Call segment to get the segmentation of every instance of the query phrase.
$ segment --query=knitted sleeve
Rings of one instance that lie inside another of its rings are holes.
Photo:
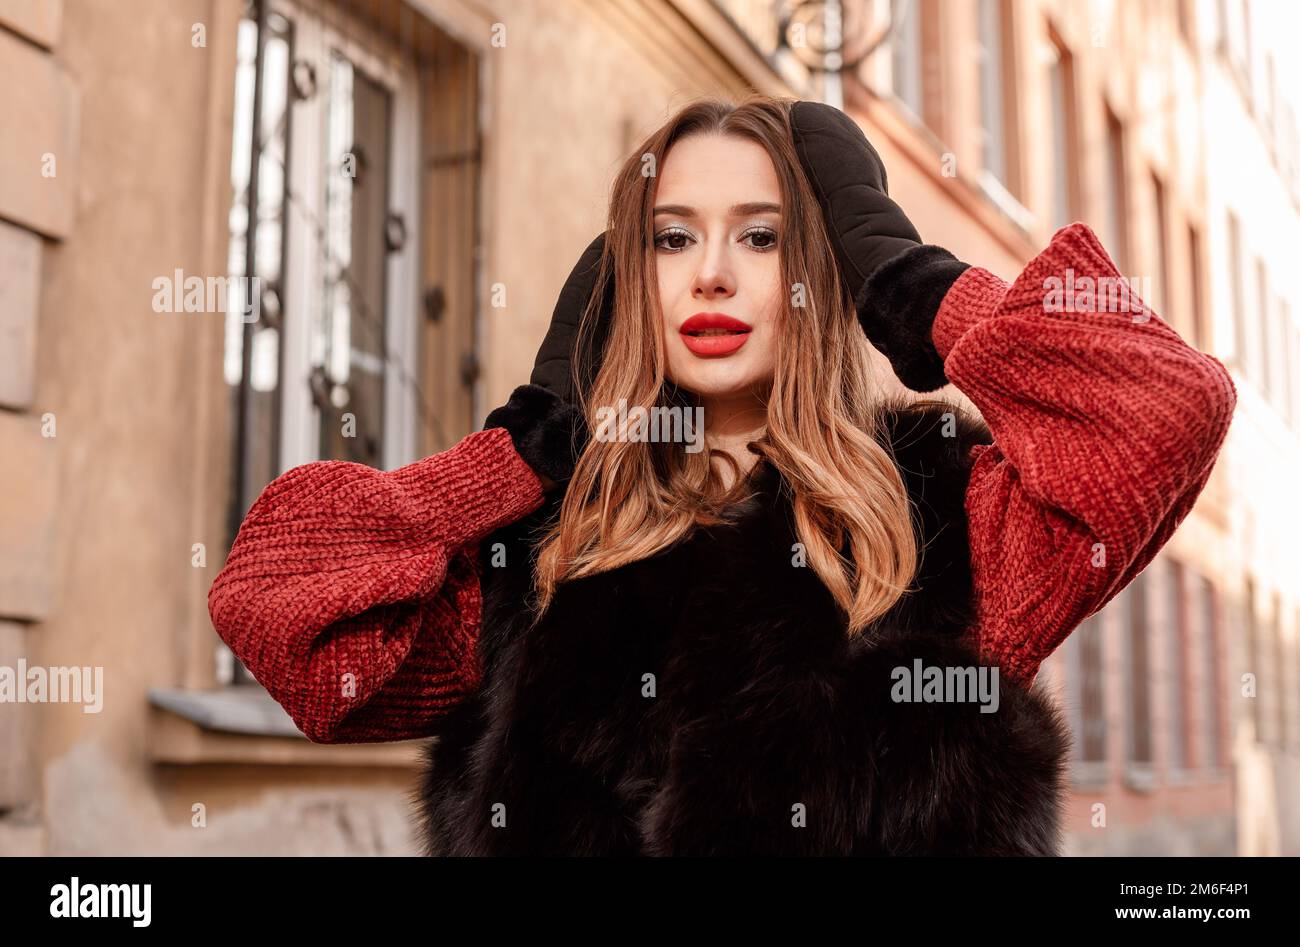
[[[994,443],[976,446],[966,499],[978,615],[977,639],[982,656],[1013,677],[1032,682],[1041,663],[1079,623],[1106,604],[1147,566],[1190,510],[1209,478],[1236,405],[1236,389],[1220,361],[1191,347],[1131,291],[1090,228],[1076,222],[1060,230],[1010,285],[982,267],[970,267],[952,284],[934,318],[932,337],[949,379],[978,407],[994,436]]]
[[[478,543],[492,531],[529,513],[543,502],[540,481],[515,450],[507,430],[499,427],[471,434],[446,451],[389,472],[350,462],[322,461],[294,467],[269,484],[246,515],[227,560],[208,593],[209,612],[218,634],[313,743],[350,743],[398,740],[430,735],[447,712],[480,683],[477,650],[481,603],[475,553]]]

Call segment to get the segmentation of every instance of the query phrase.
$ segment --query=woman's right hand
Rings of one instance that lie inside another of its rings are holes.
[[[573,360],[578,357],[578,382],[589,388],[598,370],[613,307],[613,278],[606,281],[599,321],[578,354],[578,331],[581,319],[598,282],[605,239],[603,232],[589,244],[561,289],[547,333],[536,356],[530,382],[514,389],[508,402],[489,413],[483,428],[506,427],[518,453],[536,473],[545,491],[553,490],[569,480],[589,436],[578,389],[575,383]]]

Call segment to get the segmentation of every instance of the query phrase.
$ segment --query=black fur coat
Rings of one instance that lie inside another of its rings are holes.
[[[758,490],[724,526],[700,527],[687,539],[649,559],[562,585],[541,622],[531,629],[523,603],[531,587],[531,535],[556,510],[556,495],[532,515],[491,535],[480,547],[485,608],[480,644],[484,675],[480,690],[449,715],[439,737],[430,742],[417,800],[427,854],[735,855],[1057,854],[1067,737],[1059,712],[1041,692],[999,676],[997,711],[985,714],[977,701],[898,702],[898,669],[973,667],[979,662],[961,634],[973,621],[969,547],[963,508],[969,446],[992,439],[983,424],[942,401],[890,406],[884,429],[912,497],[923,554],[917,592],[903,598],[861,637],[847,638],[844,617],[811,567],[795,565],[797,539],[780,473],[761,460],[751,477]]]

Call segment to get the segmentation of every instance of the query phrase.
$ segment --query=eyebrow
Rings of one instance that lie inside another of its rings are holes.
[[[768,202],[750,202],[733,205],[730,209],[731,216],[749,216],[766,213],[781,213],[781,208],[779,204]],[[677,204],[655,206],[654,216],[665,215],[672,215],[690,218],[697,216],[697,211],[690,206]]]

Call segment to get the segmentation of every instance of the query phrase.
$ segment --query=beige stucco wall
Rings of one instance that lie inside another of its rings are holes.
[[[613,177],[629,149],[691,98],[720,91],[711,72],[691,67],[691,46],[635,33],[635,21],[616,14],[621,5],[598,2],[555,3],[544,0],[520,0],[499,5],[507,28],[507,46],[483,50],[489,74],[487,121],[492,129],[487,144],[484,220],[489,283],[503,282],[509,295],[506,309],[484,309],[484,412],[507,399],[512,388],[527,381],[561,286],[584,248],[604,229]],[[741,91],[740,78],[732,75],[732,88]]]
[[[60,27],[44,50],[0,31],[0,68],[40,79],[31,112],[62,114],[67,130],[57,146],[60,190],[42,203],[31,138],[55,134],[28,122],[27,139],[8,145],[0,211],[27,245],[41,241],[31,403],[0,418],[7,428],[21,428],[36,459],[19,472],[28,508],[49,539],[34,549],[9,544],[7,578],[36,552],[45,557],[31,573],[50,586],[22,592],[49,606],[19,609],[21,622],[1,622],[5,657],[22,655],[30,665],[103,666],[103,711],[87,715],[78,704],[28,705],[27,730],[9,729],[31,766],[29,798],[0,818],[0,852],[65,854],[144,853],[400,853],[413,851],[407,800],[416,770],[393,760],[373,765],[156,762],[159,711],[148,706],[148,687],[212,687],[217,639],[208,622],[205,595],[223,554],[228,463],[227,391],[221,376],[222,316],[153,312],[153,279],[164,274],[224,274],[235,30],[239,0],[111,3],[106,0],[72,0],[57,7]],[[607,190],[629,120],[642,131],[666,116],[685,68],[683,47],[656,65],[656,47],[588,4],[537,2],[503,3],[497,12],[450,2],[423,5],[478,46],[485,60],[484,280],[508,285],[510,308],[484,312],[482,415],[527,377],[559,287],[580,251],[602,227]],[[493,49],[476,27],[500,20],[508,25],[509,46]],[[192,566],[194,543],[206,545],[207,566]],[[55,437],[39,437],[39,419],[55,418]],[[195,23],[206,28],[206,48],[191,46]],[[206,825],[195,826],[195,805],[202,806]]]
[[[152,279],[174,272],[221,275],[225,267],[235,26],[240,0],[0,0],[0,81],[25,93],[0,99],[0,436],[10,463],[0,465],[0,664],[104,666],[104,710],[88,715],[75,703],[0,707],[0,853],[400,853],[412,851],[407,797],[415,776],[408,753],[358,755],[281,740],[211,742],[147,702],[148,687],[207,689],[214,684],[216,639],[206,614],[206,591],[221,562],[229,459],[227,389],[221,377],[222,317],[152,312]],[[479,54],[483,67],[482,287],[504,284],[509,305],[482,310],[478,420],[527,378],[560,287],[577,256],[603,226],[612,174],[633,142],[696,94],[740,91],[746,82],[791,95],[743,46],[719,32],[706,43],[682,11],[708,8],[702,1],[412,0],[413,5]],[[1100,97],[1139,102],[1156,114],[1167,91],[1156,77],[1139,78],[1140,52],[1175,75],[1197,68],[1180,52],[1145,50],[1142,44],[1169,26],[1084,0],[1022,0],[1021,58],[1031,64],[1045,35],[1040,17],[1055,10],[1067,40],[1078,44],[1086,215],[1100,219]],[[890,172],[891,190],[926,237],[1009,278],[1051,234],[1042,225],[1026,238],[939,173],[934,160],[879,103],[854,99]],[[1173,125],[1145,124],[1131,142],[1134,266],[1150,273],[1147,166],[1165,171],[1174,216],[1203,222],[1216,273],[1206,289],[1217,341],[1230,338],[1214,205],[1207,212],[1195,82],[1186,82],[1171,111]],[[1294,808],[1277,788],[1295,764],[1247,746],[1238,803],[1252,848],[1266,852],[1281,830],[1296,838]],[[1223,542],[1223,526],[1235,513],[1218,482],[1168,550],[1233,590],[1244,553]],[[1029,73],[1022,107],[1027,200],[1041,203],[1048,193],[1048,141],[1041,78]],[[945,90],[949,139],[964,169],[975,146],[969,124],[973,89],[949,74]],[[1232,830],[1225,785],[1174,800],[1173,809],[1207,812],[1205,846],[1222,846]],[[953,15],[944,25],[955,63],[971,61],[969,16]],[[1180,826],[1161,822],[1141,844],[1178,843]],[[1076,851],[1118,851],[1123,838],[1083,837]],[[1162,315],[1185,333],[1188,298],[1178,295]],[[1174,256],[1174,281],[1184,293],[1182,246]],[[1093,15],[1104,21],[1102,46],[1091,46]],[[205,544],[206,566],[192,566],[193,544]],[[495,23],[507,27],[505,47],[490,42]],[[206,47],[191,45],[196,23],[206,29]],[[46,153],[57,159],[55,176],[41,174]],[[1263,470],[1258,449],[1239,466]],[[1074,813],[1086,821],[1087,796],[1078,797]],[[206,826],[194,826],[195,805],[204,807]]]

